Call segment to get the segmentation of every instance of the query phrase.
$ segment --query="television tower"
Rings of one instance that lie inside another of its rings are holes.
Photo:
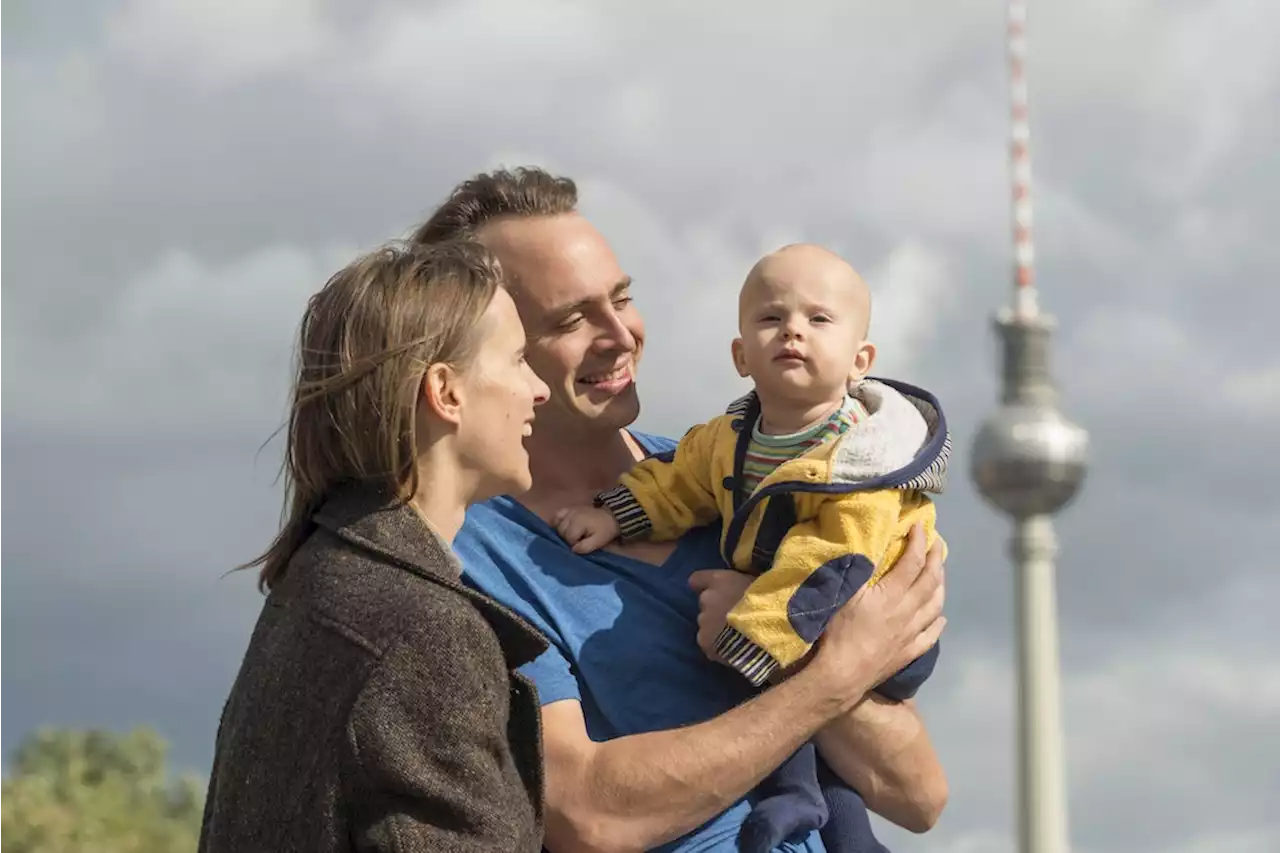
[[[1015,565],[1018,699],[1018,768],[1019,848],[1022,853],[1067,853],[1068,841],[1054,562],[1058,547],[1051,517],[1076,495],[1086,470],[1087,433],[1059,413],[1048,360],[1053,319],[1039,311],[1034,275],[1030,163],[1025,66],[1026,0],[1009,0],[1008,45],[1012,118],[1011,149],[1014,256],[1013,304],[996,314],[995,326],[1002,343],[1002,405],[984,422],[974,441],[971,473],[979,490],[994,507],[1010,516],[1014,525],[1010,552]]]

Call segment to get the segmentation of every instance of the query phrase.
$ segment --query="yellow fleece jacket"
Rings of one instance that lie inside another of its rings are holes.
[[[934,505],[926,493],[943,491],[951,446],[938,400],[924,390],[888,380],[865,380],[856,393],[869,415],[844,433],[779,466],[751,495],[741,493],[742,464],[760,408],[754,392],[733,403],[726,414],[689,430],[673,452],[644,460],[622,477],[618,487],[596,498],[616,515],[624,539],[673,540],[692,528],[723,518],[721,553],[728,566],[757,576],[729,617],[716,645],[722,656],[757,686],[776,669],[797,663],[810,649],[834,613],[865,583],[875,583],[902,554],[910,527],[921,522],[932,544],[936,537]],[[921,674],[904,672],[902,690],[886,684],[884,692],[901,699],[914,692]]]

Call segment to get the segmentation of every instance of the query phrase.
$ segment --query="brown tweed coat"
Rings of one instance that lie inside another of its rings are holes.
[[[449,549],[412,510],[367,487],[350,487],[332,498],[315,517],[318,526],[267,599],[221,717],[199,848],[202,853],[376,851],[540,851],[542,839],[543,776],[538,703],[533,685],[514,670],[545,650],[545,640],[515,614],[459,583],[460,565]]]

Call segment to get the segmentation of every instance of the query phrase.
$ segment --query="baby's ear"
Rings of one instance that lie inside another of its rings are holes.
[[[744,346],[741,338],[736,338],[732,341],[731,348],[731,354],[734,365],[740,377],[747,378],[751,375],[746,364]]]
[[[855,357],[853,373],[851,375],[851,382],[855,383],[866,377],[871,371],[874,365],[877,353],[875,345],[868,341],[864,341],[860,346]]]

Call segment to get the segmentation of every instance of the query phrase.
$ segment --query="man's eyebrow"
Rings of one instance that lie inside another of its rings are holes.
[[[550,309],[546,315],[548,322],[553,325],[561,322],[572,315],[583,310],[597,300],[591,298],[585,298],[560,306]],[[627,292],[633,284],[633,280],[630,276],[626,276],[614,285],[610,293],[610,301],[615,300]]]

